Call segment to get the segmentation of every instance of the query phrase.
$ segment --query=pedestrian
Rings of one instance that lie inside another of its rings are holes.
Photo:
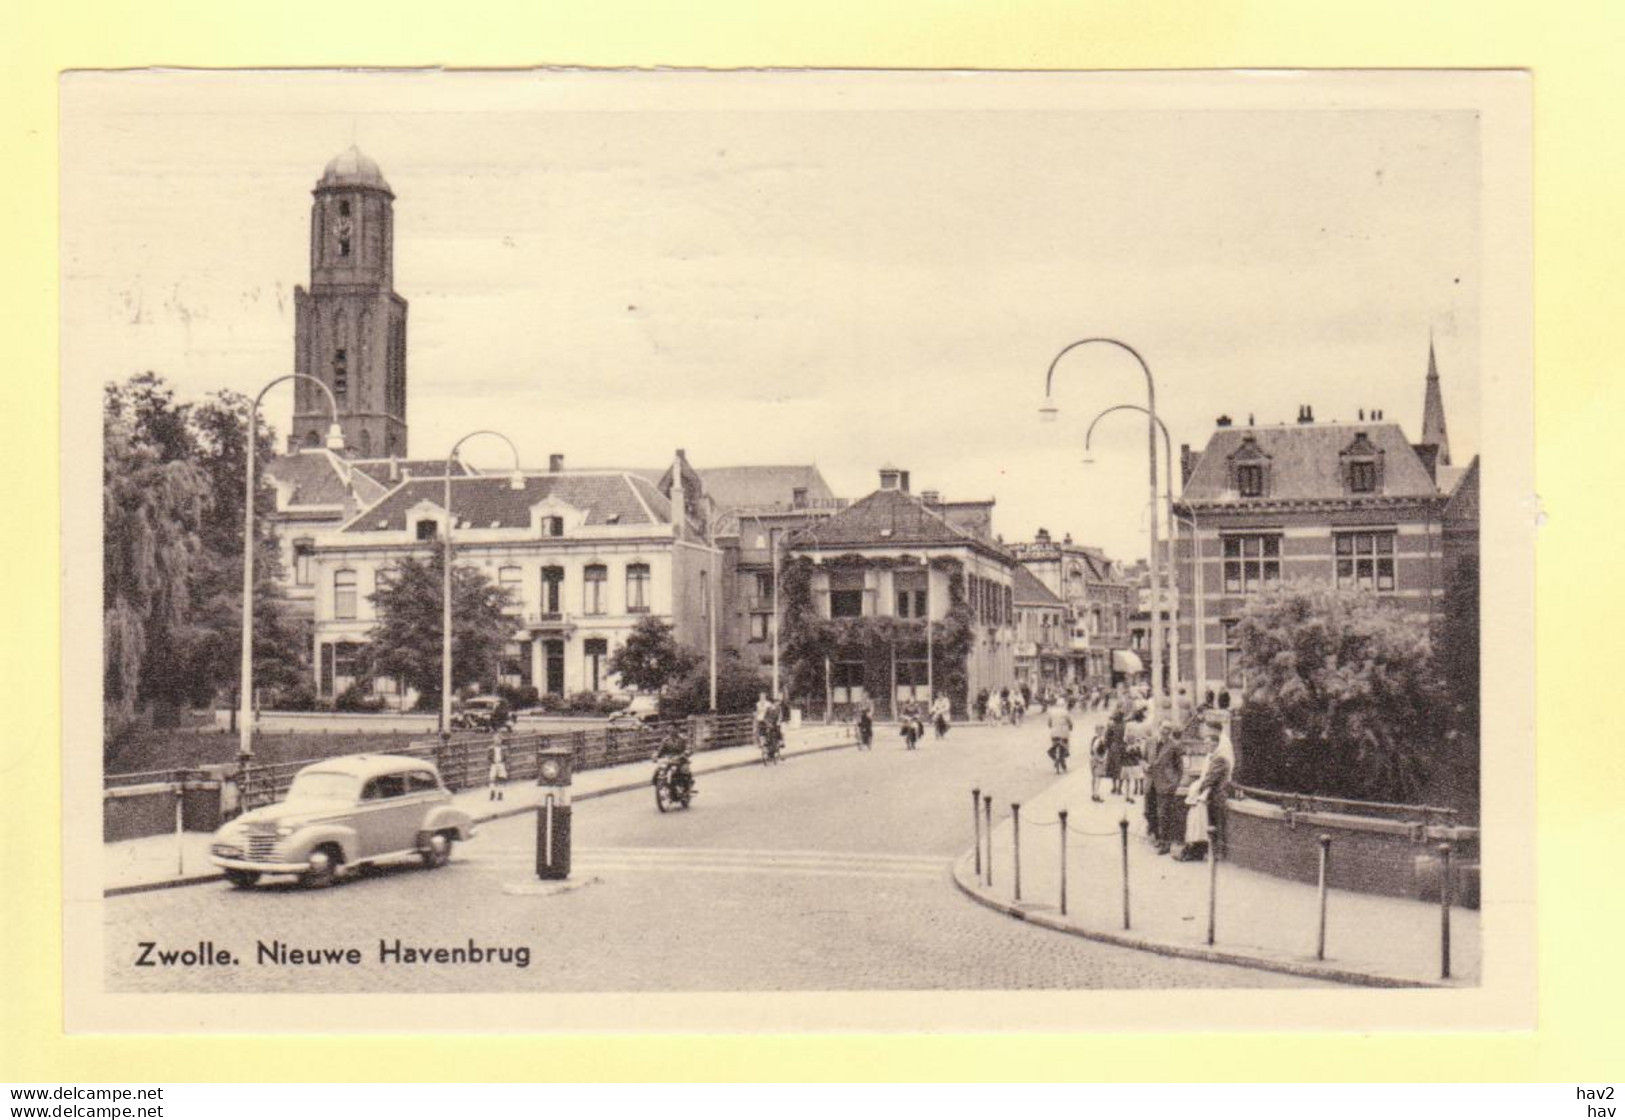
[[[977,693],[975,704],[975,714],[976,718],[979,722],[986,721],[989,702],[989,691],[984,688]]]
[[[1102,803],[1103,799],[1099,793],[1100,783],[1106,772],[1107,747],[1105,732],[1096,733],[1092,740],[1090,749],[1091,802]]]
[[[1220,725],[1219,742],[1208,755],[1201,772],[1185,799],[1191,810],[1186,832],[1186,847],[1179,857],[1183,860],[1202,860],[1208,850],[1207,833],[1211,826],[1217,843],[1212,855],[1215,860],[1223,858],[1227,844],[1227,804],[1234,767],[1235,757],[1228,719]]]
[[[941,739],[946,737],[950,725],[951,705],[948,697],[944,694],[938,694],[932,703],[931,710],[932,721],[936,738]]]
[[[1047,723],[1051,742],[1048,753],[1057,773],[1067,771],[1071,734],[1074,726],[1071,717],[1063,707],[1057,706],[1048,714]]]
[[[866,703],[859,711],[856,722],[856,726],[859,748],[866,750],[872,748],[873,734],[873,720],[870,708]]]
[[[1128,803],[1133,804],[1135,796],[1145,796],[1145,773],[1146,741],[1142,738],[1135,738],[1129,742],[1125,755],[1122,776],[1123,789],[1128,796]]]
[[[1182,747],[1172,728],[1164,728],[1156,743],[1149,766],[1150,789],[1147,795],[1146,815],[1152,824],[1157,854],[1168,854],[1172,844],[1183,837],[1180,827],[1180,802],[1178,791],[1184,775],[1184,759]]]
[[[1111,781],[1111,793],[1115,795],[1122,793],[1122,771],[1124,754],[1126,746],[1126,721],[1121,710],[1108,719],[1105,740],[1106,749],[1105,776]]]
[[[1010,702],[1010,721],[1013,726],[1018,726],[1023,722],[1026,709],[1026,701],[1022,691],[1018,689],[1011,693]]]
[[[501,785],[509,778],[505,760],[506,737],[499,734],[493,738],[489,753],[489,764],[488,777],[489,791],[488,800],[504,800],[504,792]]]

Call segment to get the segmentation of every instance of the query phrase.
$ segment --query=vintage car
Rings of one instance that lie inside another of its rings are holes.
[[[511,729],[514,721],[512,713],[504,700],[495,696],[477,696],[461,703],[453,715],[451,725],[454,730],[486,731],[491,732]]]
[[[210,858],[236,887],[251,887],[265,874],[295,874],[309,887],[326,887],[348,870],[399,858],[418,857],[430,869],[448,862],[454,841],[471,839],[475,833],[470,815],[455,806],[433,763],[403,756],[362,754],[321,760],[298,771],[283,801],[247,812],[221,827],[211,839]]]

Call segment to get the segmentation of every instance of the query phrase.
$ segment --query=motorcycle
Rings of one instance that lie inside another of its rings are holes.
[[[686,756],[668,756],[658,760],[652,779],[658,810],[663,813],[675,807],[687,809],[695,793],[692,775],[688,769]]]

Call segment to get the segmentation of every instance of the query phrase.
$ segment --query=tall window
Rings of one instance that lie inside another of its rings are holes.
[[[336,396],[343,397],[347,391],[348,375],[347,364],[347,350],[341,347],[334,350],[333,367],[333,390]]]
[[[1262,465],[1241,465],[1236,467],[1236,474],[1238,491],[1242,497],[1262,497],[1264,490],[1264,473]]]
[[[313,563],[314,557],[313,546],[307,542],[295,543],[294,553],[295,583],[302,586],[310,586],[313,581]]]
[[[1224,680],[1227,687],[1242,687],[1243,677],[1241,666],[1241,645],[1238,622],[1233,620],[1223,620],[1224,652]]]
[[[374,594],[386,592],[392,587],[397,573],[392,565],[384,564],[374,569]]]
[[[926,590],[924,573],[900,571],[894,574],[893,579],[895,596],[895,616],[901,618],[924,618],[926,608]]]
[[[354,570],[344,569],[334,573],[334,618],[341,620],[354,620],[357,616],[357,577]]]
[[[755,574],[755,601],[757,605],[771,606],[773,595],[773,578],[771,572],[760,572]]]
[[[867,697],[864,681],[864,663],[860,662],[834,662],[831,666],[831,682],[833,701],[838,704],[862,703]]]
[[[606,613],[607,606],[605,590],[607,579],[607,566],[595,564],[587,566],[584,570],[584,589],[583,610],[586,615],[600,615]]]
[[[584,640],[585,670],[585,683],[588,691],[599,692],[603,686],[605,663],[607,656],[607,639],[599,638],[589,638]]]
[[[1245,536],[1226,536],[1223,540],[1224,591],[1228,594],[1249,594],[1278,586],[1280,579],[1280,553],[1281,537],[1274,535],[1249,535]]]
[[[1337,533],[1335,541],[1336,565],[1336,583],[1339,588],[1355,588],[1389,593],[1395,589],[1395,534],[1390,532]]]
[[[749,641],[756,643],[766,642],[770,636],[771,621],[772,615],[768,613],[754,613],[749,616],[750,629],[749,634]]]
[[[837,571],[830,573],[829,614],[830,618],[855,618],[865,616],[865,594],[864,577],[862,571]]]
[[[541,600],[540,609],[543,614],[558,615],[561,611],[561,591],[564,578],[563,568],[555,566],[548,566],[541,569]]]
[[[646,612],[650,609],[649,589],[650,585],[650,566],[645,563],[633,563],[626,566],[626,608],[629,613]]]
[[[523,584],[523,571],[518,565],[508,565],[500,568],[498,574],[498,586],[508,594],[508,604],[505,609],[511,613],[523,613],[524,607]]]

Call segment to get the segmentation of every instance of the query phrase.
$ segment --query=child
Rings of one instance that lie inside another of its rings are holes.
[[[1145,796],[1145,756],[1142,741],[1137,740],[1130,743],[1126,754],[1124,768],[1122,774],[1124,789],[1129,795],[1129,803],[1133,803],[1134,795]]]
[[[904,710],[901,721],[901,733],[905,741],[907,750],[915,750],[922,730],[921,724],[913,712],[912,707]]]
[[[500,735],[494,738],[490,750],[490,762],[488,775],[489,787],[488,800],[504,800],[501,784],[507,780],[508,773],[505,761],[505,738]]]
[[[1090,749],[1091,801],[1098,803],[1104,801],[1098,792],[1101,779],[1107,775],[1107,764],[1108,750],[1105,735],[1097,734],[1093,740]]]

